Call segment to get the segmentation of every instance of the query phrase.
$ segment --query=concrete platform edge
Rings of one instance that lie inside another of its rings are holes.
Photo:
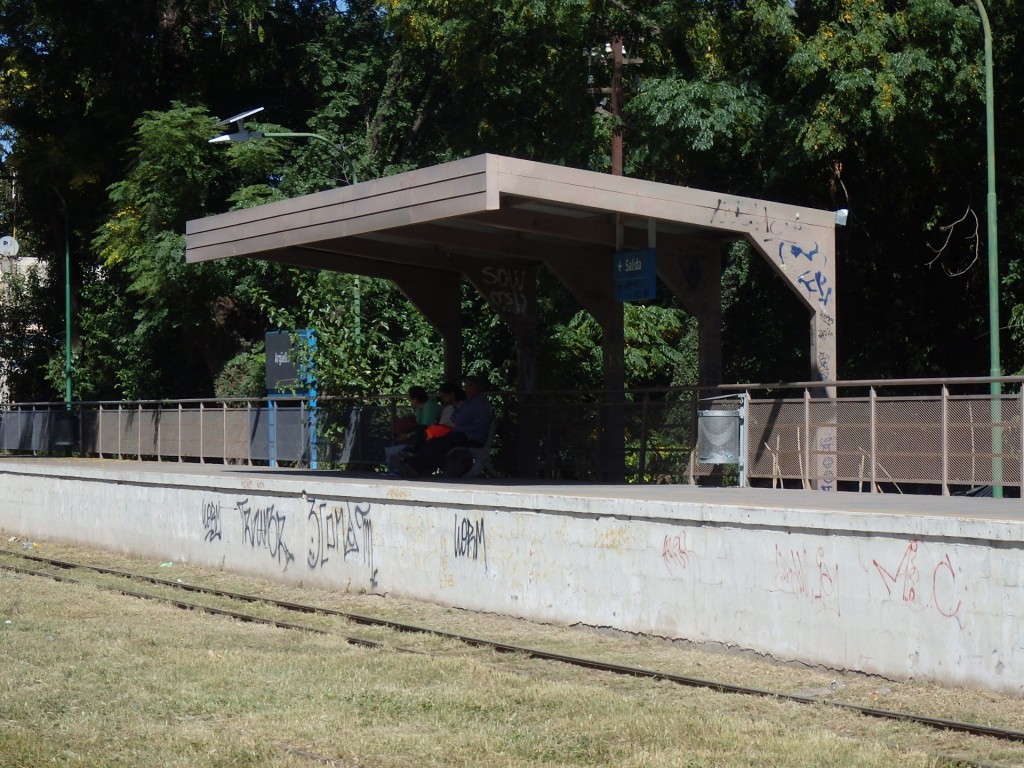
[[[762,492],[658,486],[637,487],[411,482],[246,468],[0,460],[0,526],[6,533],[97,546],[117,551],[247,572],[321,588],[390,593],[460,607],[559,623],[576,623],[736,647],[791,660],[899,678],[918,677],[1024,695],[1024,641],[1019,630],[1024,609],[1024,526],[1018,504],[925,497],[861,500],[810,492]]]

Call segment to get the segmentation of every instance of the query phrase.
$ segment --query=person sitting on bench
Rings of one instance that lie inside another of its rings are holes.
[[[474,376],[465,377],[463,385],[467,398],[453,414],[453,430],[442,436],[428,440],[422,448],[411,456],[402,458],[403,475],[410,477],[421,475],[428,475],[440,468],[450,450],[459,447],[481,447],[486,440],[493,415],[489,400],[484,392],[485,385],[482,379]]]
[[[453,416],[458,407],[465,401],[466,395],[462,388],[451,382],[444,382],[439,386],[438,395],[442,405],[441,412],[436,424],[429,426],[426,431],[426,439],[431,440],[446,434],[451,431],[454,425]],[[412,454],[416,451],[408,451]]]
[[[412,386],[408,391],[408,399],[414,415],[395,420],[394,429],[396,444],[384,448],[386,470],[392,473],[397,473],[396,456],[402,452],[414,452],[420,449],[427,439],[427,429],[438,422],[442,409],[441,403],[428,395],[427,391],[421,386]]]

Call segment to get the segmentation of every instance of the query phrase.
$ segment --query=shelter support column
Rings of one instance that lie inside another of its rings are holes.
[[[657,255],[658,276],[679,300],[683,307],[698,321],[698,336],[699,383],[703,386],[714,386],[722,383],[722,321],[721,288],[722,263],[721,244],[716,241],[699,240],[675,235],[659,235]]]
[[[811,376],[816,381],[829,382],[838,380],[836,333],[836,256],[834,219],[825,223],[801,223],[798,214],[787,218],[776,213],[775,206],[765,206],[764,230],[749,239],[780,275],[809,311],[809,353]],[[834,399],[836,394],[835,386],[824,386],[808,390],[805,407],[806,459],[808,479],[814,489],[835,491],[838,437]]]
[[[810,358],[811,378],[820,381],[835,381],[838,377],[836,351],[836,258],[834,226],[824,227],[789,223],[786,227],[766,214],[765,234],[749,240],[810,311]],[[823,392],[827,396],[833,396],[834,392]]]
[[[444,378],[449,381],[459,382],[462,375],[461,277],[456,273],[437,272],[429,275],[419,274],[412,279],[396,274],[392,278],[396,285],[438,331],[442,336],[444,347]]]
[[[623,482],[625,475],[625,418],[624,311],[622,303],[616,299],[613,275],[613,253],[601,249],[585,260],[577,258],[548,258],[544,261],[551,270],[601,326],[605,394],[600,405],[601,450],[599,471],[600,479],[607,482]]]
[[[512,261],[485,264],[466,264],[464,274],[504,322],[512,328],[516,339],[517,387],[519,399],[512,407],[518,417],[515,438],[516,473],[523,477],[535,477],[538,473],[539,463],[540,417],[542,405],[536,397],[537,383],[537,332],[538,320],[536,300],[537,264]]]

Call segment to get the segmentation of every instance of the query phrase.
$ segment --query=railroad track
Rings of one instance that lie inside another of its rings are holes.
[[[209,595],[245,603],[266,605],[289,612],[336,617],[358,625],[454,640],[465,645],[498,653],[518,654],[527,658],[556,662],[613,674],[671,682],[678,685],[712,690],[717,692],[770,698],[783,702],[830,707],[884,720],[909,722],[935,729],[1020,743],[1024,743],[1024,732],[1015,730],[910,713],[900,712],[680,675],[668,672],[549,652],[532,648],[318,606],[229,591],[98,566],[56,559],[0,548],[0,556],[38,564],[61,572],[55,572],[0,563],[0,570],[76,583],[85,583],[133,597],[167,603],[179,608],[209,613],[241,621],[265,624],[288,630],[330,634],[324,629],[137,591],[76,579],[65,573],[78,570],[117,577],[128,581],[141,582],[188,593]],[[420,652],[345,634],[343,640],[352,645],[409,652]],[[984,764],[960,760],[958,764],[979,766]]]

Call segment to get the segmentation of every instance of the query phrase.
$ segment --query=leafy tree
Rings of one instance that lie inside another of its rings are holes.
[[[838,322],[842,375],[850,377],[980,374],[986,372],[983,318],[985,271],[967,250],[977,242],[959,240],[937,260],[931,247],[943,241],[938,227],[958,219],[966,207],[983,207],[984,160],[980,68],[980,24],[975,7],[941,0],[910,0],[901,4],[874,0],[799,0],[792,4],[755,0],[741,4],[713,2],[681,6],[676,14],[659,17],[663,49],[673,57],[672,65],[644,82],[642,92],[629,102],[627,116],[633,129],[633,172],[685,184],[829,208],[851,208],[851,225],[837,233],[840,248]],[[740,347],[731,347],[727,361],[764,359],[763,328],[783,317],[804,314],[776,279],[770,292],[749,281],[757,273],[741,270],[749,280],[732,288],[744,297],[726,317],[727,331]]]
[[[142,377],[127,389],[153,396],[171,391],[205,391],[216,350],[190,350],[182,335],[197,327],[185,304],[172,265],[180,250],[171,237],[159,237],[163,209],[180,208],[172,232],[182,234],[179,225],[188,215],[201,213],[204,201],[222,211],[225,186],[211,177],[209,190],[194,176],[187,176],[180,195],[201,194],[176,201],[175,172],[166,158],[151,177],[168,172],[159,189],[170,198],[159,206],[151,199],[142,200],[147,220],[131,209],[138,198],[122,187],[113,189],[122,221],[107,220],[107,187],[121,179],[133,150],[135,122],[147,110],[154,114],[168,108],[174,98],[211,104],[227,112],[253,103],[257,94],[285,114],[293,111],[308,116],[311,96],[287,64],[299,42],[315,37],[338,8],[326,0],[254,0],[203,2],[196,0],[116,0],[84,6],[53,0],[0,0],[4,29],[0,39],[0,129],[9,149],[3,165],[19,175],[22,194],[22,231],[38,256],[62,253],[65,224],[56,194],[68,201],[74,291],[76,327],[98,333],[75,366],[81,396],[126,394],[125,383],[139,373]],[[40,287],[49,292],[49,314],[41,319],[45,329],[63,328],[59,282],[53,281]],[[149,262],[165,262],[164,274],[122,260],[154,236]],[[138,310],[121,293],[133,290],[135,299],[159,294],[170,288],[162,309]],[[145,362],[161,351],[169,371],[182,371],[174,385]],[[97,242],[109,262],[101,266],[87,247],[101,222],[107,237]],[[172,136],[162,149],[174,156],[189,149]],[[211,119],[204,127],[206,134],[187,160],[194,161],[213,131]],[[137,359],[139,363],[120,372],[117,361]],[[181,365],[166,359],[166,354],[184,354]],[[210,157],[188,169],[199,175]],[[116,323],[109,313],[118,306],[124,313]],[[136,167],[135,184],[149,183]],[[165,383],[152,391],[152,375]],[[192,362],[205,356],[203,366]],[[117,352],[122,343],[128,355]]]
[[[166,112],[147,112],[137,123],[134,165],[125,178],[110,187],[112,215],[99,229],[93,245],[102,265],[83,293],[93,310],[83,315],[83,349],[76,367],[82,386],[96,395],[138,398],[210,395],[221,365],[245,343],[253,343],[265,326],[262,312],[253,300],[253,286],[272,279],[282,271],[262,262],[232,261],[193,265],[184,264],[184,227],[186,220],[202,215],[208,200],[228,192],[223,180],[231,176],[226,166],[234,157],[240,167],[238,174],[253,173],[259,166],[248,151],[226,156],[207,143],[215,121],[203,109],[176,104]]]
[[[135,0],[73,5],[61,0],[0,0],[0,136],[5,170],[17,172],[23,191],[19,235],[26,253],[57,257],[70,223],[77,324],[76,397],[194,395],[249,387],[263,331],[273,327],[316,327],[323,337],[324,373],[334,389],[400,388],[415,371],[438,371],[438,340],[392,286],[378,281],[292,270],[258,261],[237,260],[185,267],[181,232],[187,218],[328,188],[341,178],[340,157],[317,142],[271,140],[211,148],[214,117],[265,105],[265,130],[309,130],[343,146],[361,180],[485,151],[606,170],[613,120],[597,110],[611,77],[605,44],[621,34],[628,51],[628,98],[621,119],[629,175],[825,208],[850,207],[851,224],[839,233],[839,370],[846,376],[986,373],[986,282],[983,231],[972,231],[973,214],[984,220],[985,170],[980,23],[972,3],[948,0],[649,0],[349,0]],[[807,314],[761,261],[737,247],[725,271],[727,378],[803,378]],[[1024,337],[1020,134],[1019,4],[988,2],[995,33],[1001,271],[1008,336],[1016,342]],[[693,377],[693,322],[666,300],[628,308],[627,362],[631,382],[680,382]],[[576,354],[591,361],[599,336],[561,287],[542,271],[541,326],[558,329],[540,340],[544,373],[570,368],[549,363]],[[464,299],[467,367],[507,385],[515,380],[509,330],[467,289]],[[52,386],[58,386],[63,305],[61,271],[55,263],[18,303],[52,343]],[[1003,352],[1007,370],[1024,368],[1019,343]],[[358,287],[363,312],[351,310]]]
[[[292,305],[267,305],[270,326],[287,330],[312,329],[316,336],[315,369],[320,393],[326,395],[357,395],[370,393],[403,391],[413,384],[440,383],[442,357],[439,337],[427,323],[387,281],[325,271],[289,270],[297,301]]]
[[[382,3],[391,28],[401,47],[402,63],[412,58],[419,62],[416,69],[426,75],[420,88],[426,98],[417,111],[417,119],[434,135],[436,160],[488,151],[550,162],[583,166],[590,155],[591,117],[594,110],[587,88],[585,49],[594,45],[589,29],[590,4],[584,0],[471,0],[455,3],[439,0],[386,0]]]
[[[40,300],[44,278],[37,265],[26,268],[7,262],[0,286],[0,380],[5,390],[5,400],[9,402],[24,402],[34,400],[38,392],[44,391],[43,380],[46,370],[47,361],[60,341],[43,333],[40,322],[42,311]]]
[[[627,387],[662,387],[692,384],[697,380],[696,340],[696,322],[676,307],[636,304],[625,305],[625,363]],[[556,326],[553,330],[560,369],[571,373],[574,383],[585,388],[602,388],[602,329],[587,312],[578,311],[567,324]]]

